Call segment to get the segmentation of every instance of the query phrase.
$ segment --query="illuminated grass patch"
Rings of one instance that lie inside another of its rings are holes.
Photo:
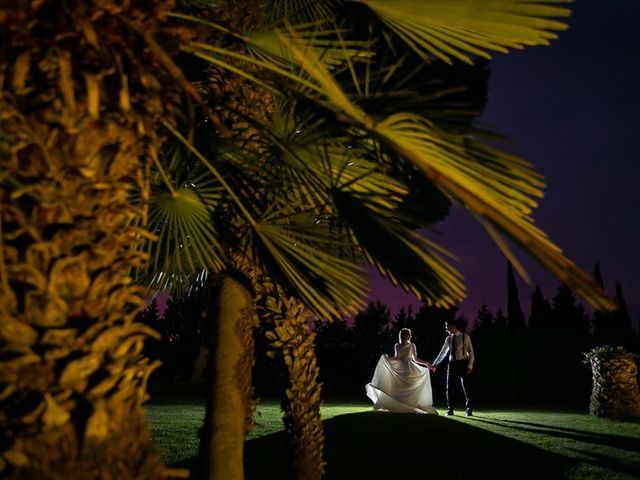
[[[322,412],[327,437],[326,450],[328,479],[370,479],[399,478],[412,474],[414,478],[489,479],[585,479],[592,480],[609,479],[628,480],[640,478],[640,423],[611,421],[595,418],[582,413],[526,410],[479,410],[474,418],[399,414],[372,412],[368,403],[325,402]],[[154,443],[164,450],[164,461],[174,465],[188,466],[192,457],[197,453],[197,433],[203,419],[204,409],[200,400],[176,400],[156,402],[148,407],[148,417],[152,427]],[[286,477],[287,449],[278,401],[266,401],[257,406],[256,425],[246,444],[246,469],[247,479],[277,479]]]

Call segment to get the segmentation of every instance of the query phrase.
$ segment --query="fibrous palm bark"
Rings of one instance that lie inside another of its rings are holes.
[[[59,2],[27,1],[0,8],[0,42],[3,46],[0,68],[0,216],[2,231],[0,253],[0,477],[24,479],[80,479],[84,478],[155,479],[182,473],[161,466],[142,409],[148,376],[157,365],[142,356],[143,341],[156,333],[133,320],[143,304],[141,288],[132,284],[129,272],[145,260],[138,247],[150,236],[131,221],[139,215],[128,194],[136,183],[144,201],[148,196],[148,167],[161,142],[154,128],[154,117],[165,113],[176,91],[165,78],[138,31],[156,32],[169,3],[157,1],[151,10],[145,2],[74,2],[61,6]]]
[[[256,261],[249,256],[242,258],[235,256],[235,269],[222,272],[217,275],[214,288],[213,312],[210,319],[212,331],[208,340],[209,359],[208,364],[208,398],[204,426],[201,434],[200,457],[196,475],[203,478],[243,478],[243,445],[245,436],[253,426],[253,412],[254,402],[251,373],[254,363],[254,345],[252,333],[258,324],[258,319],[265,324],[271,349],[268,354],[280,364],[288,381],[282,400],[285,427],[290,437],[292,477],[298,479],[320,479],[324,471],[324,433],[320,415],[321,385],[318,381],[319,370],[316,362],[314,344],[315,334],[310,330],[309,313],[301,303],[276,286],[256,265]]]
[[[265,334],[270,344],[270,349],[267,354],[279,363],[279,368],[284,370],[287,381],[283,394],[282,402],[284,424],[289,437],[292,478],[299,480],[319,480],[323,475],[325,469],[324,452],[324,431],[320,413],[321,397],[321,384],[318,380],[319,372],[314,348],[315,334],[310,327],[309,312],[299,300],[286,294],[262,275],[255,284],[257,309],[266,328]]]
[[[593,385],[590,402],[590,414],[598,417],[617,418],[627,418],[640,417],[640,393],[637,380],[638,369],[633,354],[625,351],[623,347],[614,348],[605,346],[595,349],[587,355],[591,364]]]

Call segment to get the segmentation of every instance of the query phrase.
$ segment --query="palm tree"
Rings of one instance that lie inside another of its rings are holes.
[[[215,178],[209,178],[198,163],[187,157],[176,161],[179,148],[161,157],[160,165],[167,165],[152,174],[152,193],[150,197],[150,227],[160,240],[150,245],[151,261],[141,273],[151,275],[151,284],[156,291],[170,288],[177,295],[196,288],[213,288],[214,310],[210,315],[209,326],[213,331],[207,336],[206,351],[214,352],[209,357],[209,384],[205,423],[201,437],[199,469],[202,475],[212,478],[230,474],[229,465],[241,466],[242,444],[245,435],[252,426],[252,407],[251,368],[253,364],[253,336],[251,330],[256,326],[255,315],[259,314],[272,348],[270,355],[278,359],[290,379],[283,404],[287,429],[291,435],[291,444],[294,449],[293,465],[297,478],[319,478],[323,469],[323,438],[320,414],[320,387],[317,382],[318,372],[313,345],[314,334],[309,332],[308,313],[303,305],[274,284],[260,267],[260,263],[250,252],[240,255],[233,241],[218,249],[225,263],[216,263],[218,257],[211,256],[210,239],[225,239],[215,229],[231,230],[238,221],[221,206],[221,196],[215,184]],[[226,180],[243,184],[251,191],[273,191],[256,183],[249,188],[249,177],[243,179],[228,173]],[[224,454],[225,462],[216,462],[211,449],[222,444],[228,447]],[[233,438],[218,422],[226,423],[236,418]],[[234,473],[241,479],[242,473]]]
[[[246,284],[257,294],[254,303],[272,348],[270,355],[278,359],[290,383],[284,391],[283,407],[292,450],[293,468],[296,478],[318,478],[322,473],[323,436],[320,415],[320,387],[317,383],[318,372],[313,345],[315,334],[310,331],[307,319],[309,313],[300,302],[280,289],[262,273],[257,282],[252,275],[244,274]],[[221,195],[214,178],[205,179],[206,173],[196,163],[186,168],[188,158],[175,159],[176,150],[165,155],[172,160],[166,166],[173,179],[166,189],[162,182],[168,177],[157,174],[154,179],[162,181],[152,189],[151,226],[162,240],[152,250],[151,272],[164,272],[155,278],[160,289],[171,285],[178,295],[186,290],[205,286],[203,280],[221,269],[213,263],[199,262],[207,256],[207,242],[198,242],[199,238],[216,237],[212,226],[225,224],[217,213]],[[428,83],[422,78],[417,57],[412,65],[407,61],[396,67],[408,93],[403,94],[415,108],[427,108],[461,112],[460,101],[472,108],[476,114],[484,103],[487,75],[485,65],[442,69],[435,65]],[[412,176],[397,158],[393,165],[394,173],[406,181],[408,193],[397,209],[397,216],[413,229],[431,224],[441,219],[448,212],[449,200],[418,175]],[[304,144],[299,125],[282,117],[296,118],[295,112],[283,112],[285,106],[281,101],[271,123],[286,145]],[[447,75],[453,78],[442,78],[436,92],[442,91],[443,86],[460,81],[461,76],[474,87],[472,92],[456,90],[436,106],[428,101],[434,94],[433,80]],[[320,237],[329,235],[324,226],[327,218],[339,222],[338,218],[327,210],[324,216],[302,216],[296,222],[306,222],[305,229]],[[430,271],[420,270],[421,265],[410,258],[406,265],[398,262],[404,269],[413,269],[403,277],[429,278]],[[466,130],[472,115],[459,112],[457,122],[452,127]],[[210,344],[203,342],[198,357],[198,371],[202,371]],[[281,182],[275,177],[269,181],[274,185],[254,186],[249,190],[271,192]],[[335,253],[339,255],[332,262],[356,251],[345,243]],[[351,155],[352,159],[364,160],[367,154],[366,149]],[[203,269],[197,277],[180,275],[192,272],[194,268]],[[248,185],[250,179],[232,179],[231,183]],[[283,203],[272,194],[266,205]],[[233,138],[242,138],[242,127],[235,129],[231,124],[231,130],[239,130]],[[210,129],[198,130],[197,138],[207,135]],[[172,262],[165,252],[180,253]],[[199,243],[200,247],[191,254],[189,246]],[[251,399],[245,398],[246,411],[250,411]],[[360,189],[369,189],[369,185],[361,179]],[[374,190],[366,194],[370,198],[380,193]],[[247,344],[247,353],[242,358],[250,357],[251,348]],[[322,180],[322,184],[331,184],[331,177]],[[207,218],[206,211],[210,211],[213,222]],[[203,456],[208,451],[203,440]],[[245,418],[246,425],[251,425],[251,418]],[[250,109],[245,101],[241,108]],[[183,167],[180,172],[175,171],[177,166]],[[316,170],[315,175],[320,176],[323,172]],[[327,195],[319,190],[316,195]],[[188,194],[189,201],[181,200]],[[349,151],[356,152],[352,144]],[[215,325],[216,319],[212,317],[211,322]]]

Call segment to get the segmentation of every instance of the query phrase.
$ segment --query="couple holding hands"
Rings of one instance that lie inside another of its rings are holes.
[[[399,343],[395,344],[395,356],[382,355],[376,367],[372,381],[365,387],[367,395],[373,402],[375,410],[387,410],[397,412],[422,413],[437,413],[433,405],[430,371],[436,372],[437,365],[447,359],[447,380],[446,395],[448,408],[446,416],[454,415],[454,404],[455,384],[459,382],[465,398],[466,416],[472,416],[472,408],[469,381],[469,376],[473,370],[474,354],[470,337],[460,331],[456,322],[450,321],[444,324],[448,334],[440,352],[432,364],[420,359],[417,355],[415,344],[411,343],[411,331],[404,327],[399,334]]]

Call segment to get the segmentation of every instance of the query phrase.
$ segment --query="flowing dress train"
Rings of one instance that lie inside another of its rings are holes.
[[[397,357],[391,358],[384,355],[381,356],[375,369],[372,381],[365,388],[367,396],[373,401],[373,410],[385,410],[395,412],[418,413],[425,413],[438,414],[433,405],[432,393],[429,369],[412,361],[412,344],[397,344]]]

